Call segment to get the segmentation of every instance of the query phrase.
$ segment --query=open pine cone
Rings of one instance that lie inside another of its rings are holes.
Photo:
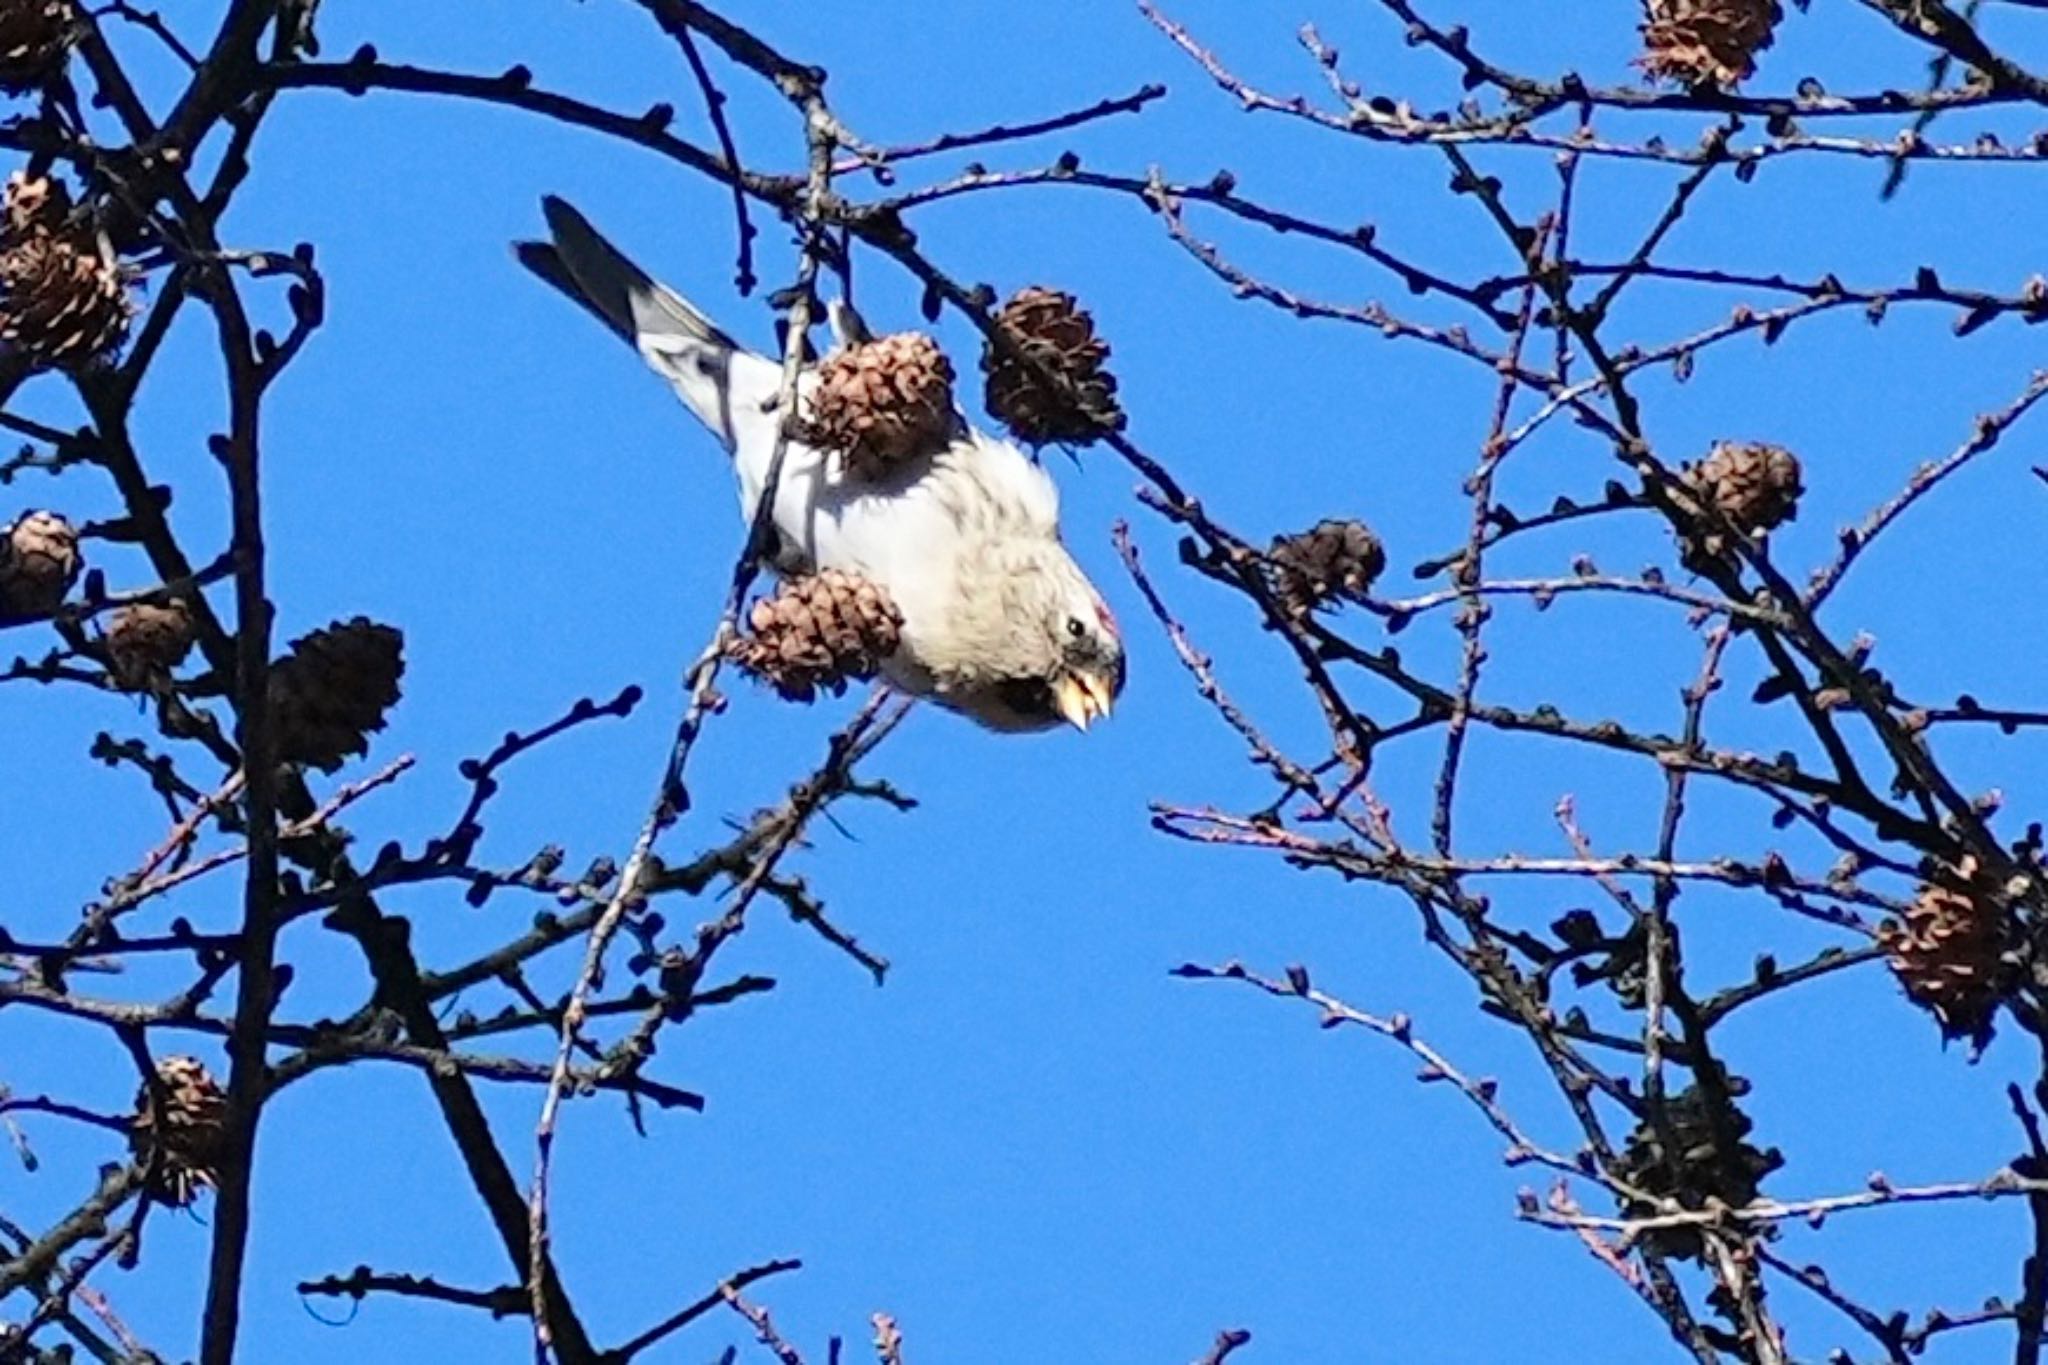
[[[871,678],[900,642],[901,614],[882,590],[864,577],[829,569],[783,583],[774,594],[755,601],[749,616],[750,632],[734,642],[730,655],[741,668],[774,686],[784,698],[809,702],[820,688],[838,695],[849,680]]]
[[[1691,87],[1731,87],[1753,74],[1756,55],[1771,45],[1775,26],[1783,16],[1779,0],[1648,0],[1641,30],[1646,50],[1637,63],[1653,79],[1668,80]]]
[[[1275,538],[1268,552],[1270,582],[1276,597],[1292,612],[1305,613],[1342,595],[1363,595],[1386,566],[1385,552],[1378,538],[1360,522],[1348,520],[1325,520],[1303,533]]]
[[[2000,897],[1967,869],[1952,884],[1928,882],[1898,921],[1888,921],[1880,928],[1879,944],[1887,950],[1888,964],[1911,1000],[1934,1014],[1946,1038],[1968,1037],[1980,1044],[1988,1040],[1996,1010],[2013,983],[2013,967],[2007,959],[2009,920]]]
[[[1712,508],[1741,534],[1755,536],[1796,518],[1798,498],[1803,491],[1799,460],[1784,448],[1766,444],[1723,442],[1714,446],[1705,460],[1682,471],[1681,480],[1687,492],[1704,508]],[[1705,525],[1681,534],[1682,556],[1690,565],[1719,558],[1729,549],[1724,533]]]
[[[201,1188],[215,1188],[226,1109],[225,1093],[198,1059],[188,1056],[170,1056],[158,1059],[155,1072],[165,1100],[160,1114],[152,1086],[146,1083],[138,1089],[128,1140],[136,1161],[147,1170],[154,1167],[151,1191],[159,1200],[180,1207],[190,1204]]]
[[[954,368],[933,339],[920,333],[898,333],[839,350],[819,366],[804,428],[806,437],[819,447],[840,452],[852,477],[870,481],[884,477],[893,465],[944,449],[958,426],[952,396]]]
[[[107,359],[124,339],[133,311],[125,272],[91,224],[72,213],[68,194],[58,182],[17,172],[7,183],[0,233],[0,340],[38,367],[82,370]]]
[[[77,20],[71,0],[0,0],[0,91],[18,95],[39,88],[51,80],[63,66],[76,33]]]
[[[193,646],[193,619],[187,606],[173,600],[162,605],[135,603],[122,608],[114,615],[106,633],[105,646],[110,670],[118,686],[131,691],[146,691],[185,661]]]
[[[1744,1207],[1757,1200],[1761,1180],[1784,1164],[1776,1148],[1758,1149],[1746,1140],[1752,1128],[1751,1119],[1731,1105],[1719,1126],[1713,1121],[1708,1099],[1695,1085],[1666,1100],[1663,1127],[1644,1121],[1631,1133],[1618,1157],[1616,1174],[1646,1193],[1675,1200],[1686,1208],[1703,1209],[1715,1201],[1734,1209]],[[1648,1230],[1643,1242],[1666,1256],[1697,1257],[1705,1250],[1698,1227],[1680,1226]],[[1644,1201],[1624,1201],[1624,1217],[1647,1217],[1660,1210]],[[1723,1132],[1730,1141],[1724,1145],[1719,1139]]]
[[[269,700],[275,722],[278,758],[334,772],[351,756],[367,754],[369,734],[384,728],[386,713],[400,699],[399,681],[404,672],[402,632],[358,616],[317,630],[292,643],[287,654],[272,665],[269,682]]]
[[[76,531],[64,518],[48,511],[33,511],[25,514],[0,534],[0,616],[24,616],[48,614],[60,605],[84,564]]]
[[[1028,358],[1067,381],[1076,396],[1071,400],[1041,378],[1034,365],[1004,353],[992,340],[984,346],[985,405],[1020,439],[1037,446],[1054,441],[1085,444],[1098,440],[1105,431],[1121,429],[1125,420],[1115,397],[1117,381],[1103,368],[1111,349],[1095,332],[1092,319],[1069,294],[1034,285],[1019,292],[996,314],[996,321]]]

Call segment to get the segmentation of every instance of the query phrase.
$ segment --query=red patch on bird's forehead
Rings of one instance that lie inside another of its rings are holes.
[[[1112,637],[1120,639],[1120,631],[1115,618],[1107,604],[1098,599],[1095,605],[1096,614],[1099,621]]]

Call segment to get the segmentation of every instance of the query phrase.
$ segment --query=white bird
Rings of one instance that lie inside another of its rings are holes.
[[[879,481],[849,477],[839,456],[791,439],[777,480],[772,520],[778,541],[772,563],[784,575],[834,568],[864,576],[888,593],[903,617],[901,644],[883,668],[890,682],[1000,731],[1038,731],[1066,721],[1081,729],[1109,712],[1126,676],[1123,649],[1111,611],[1059,539],[1057,492],[1048,474],[1013,445],[975,430],[961,418],[951,444],[926,458],[907,461]],[[563,200],[550,196],[542,202],[552,241],[519,243],[518,259],[630,343],[732,455],[742,513],[750,525],[768,476],[780,425],[781,362],[745,349],[690,303],[640,269]],[[843,340],[859,321],[835,306],[832,319]],[[808,370],[799,384],[800,402],[816,382]]]

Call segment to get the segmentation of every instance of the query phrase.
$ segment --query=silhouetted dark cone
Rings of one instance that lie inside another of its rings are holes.
[[[8,181],[0,239],[0,339],[38,368],[84,369],[107,358],[122,343],[133,311],[124,272],[89,222],[77,221],[62,184],[17,173]]]
[[[821,688],[838,694],[850,679],[872,677],[900,642],[901,616],[886,594],[870,581],[853,574],[828,569],[783,583],[774,594],[755,601],[749,615],[750,632],[733,643],[730,655],[743,669],[772,684],[787,699],[810,701]]]
[[[1775,26],[1783,16],[1779,0],[1648,0],[1641,30],[1646,50],[1637,62],[1650,77],[1696,87],[1731,87],[1753,74],[1756,55],[1771,45]]]
[[[1036,285],[1018,292],[997,314],[995,319],[1026,355],[1068,382],[1076,393],[1072,400],[1044,380],[1033,365],[1003,353],[993,341],[986,343],[981,365],[986,378],[985,405],[1020,439],[1035,445],[1054,441],[1087,444],[1124,425],[1124,417],[1116,399],[1116,380],[1103,368],[1111,349],[1095,332],[1091,316],[1079,308],[1071,295]]]
[[[81,570],[83,561],[76,532],[64,518],[45,510],[28,512],[0,534],[0,616],[37,615],[56,610]]]
[[[957,424],[952,398],[953,366],[932,338],[918,333],[899,333],[847,348],[828,357],[819,367],[817,383],[809,398],[805,434],[817,446],[841,452],[852,477],[867,480],[882,478],[893,464],[935,452],[950,443]]]
[[[1305,533],[1275,538],[1268,552],[1270,579],[1275,596],[1291,610],[1302,613],[1341,595],[1362,596],[1385,567],[1385,552],[1377,537],[1360,522],[1344,520],[1324,520]]]
[[[177,1207],[189,1204],[201,1188],[215,1188],[226,1109],[226,1096],[201,1062],[189,1056],[171,1056],[158,1059],[156,1069],[164,1100],[160,1114],[153,1088],[146,1083],[139,1089],[135,1103],[137,1112],[130,1129],[130,1146],[136,1161],[147,1170],[155,1166],[151,1189],[158,1198]]]
[[[2007,913],[1995,890],[1972,878],[1968,866],[1956,885],[1926,883],[1898,921],[1888,921],[1880,928],[1879,941],[1888,953],[1888,964],[1911,1000],[1933,1013],[1947,1038],[1968,1037],[1981,1044],[1988,1040],[1997,1006],[2013,985],[2014,971],[2006,956],[2009,938]]]
[[[65,228],[74,208],[68,187],[62,182],[45,176],[31,176],[21,170],[10,174],[5,185],[4,200],[0,200],[0,233],[10,240],[38,230],[56,232]]]
[[[161,605],[138,603],[121,608],[114,616],[104,638],[109,666],[117,684],[128,690],[147,690],[154,682],[164,678],[187,658],[193,645],[193,621],[189,610],[181,603],[171,602]]]
[[[0,91],[18,95],[44,85],[61,70],[76,32],[76,17],[70,0],[0,0]]]
[[[1714,508],[1739,532],[1749,536],[1764,532],[1795,518],[1798,498],[1803,491],[1801,469],[1797,458],[1783,448],[1767,444],[1723,442],[1715,446],[1704,461],[1683,471],[1681,478],[1686,489],[1704,507]],[[1681,532],[1681,550],[1688,563],[1721,557],[1729,548],[1724,533],[1705,523],[1694,532]]]
[[[368,734],[383,729],[387,712],[400,698],[403,638],[399,630],[359,617],[317,630],[294,642],[286,655],[274,663],[270,675],[270,694],[279,758],[333,772],[352,756],[368,753]]]
[[[1745,1141],[1753,1125],[1746,1115],[1730,1106],[1724,1129],[1731,1141],[1724,1146],[1710,1117],[1710,1103],[1695,1085],[1666,1100],[1664,1129],[1672,1141],[1668,1148],[1657,1126],[1645,1120],[1628,1137],[1615,1174],[1646,1193],[1671,1199],[1690,1209],[1706,1209],[1713,1200],[1732,1208],[1742,1208],[1757,1199],[1761,1180],[1784,1164],[1777,1149],[1759,1149]],[[1698,1229],[1684,1226],[1649,1230],[1642,1241],[1666,1256],[1697,1257],[1704,1249]],[[1623,1200],[1624,1217],[1649,1217],[1661,1210],[1645,1201]]]

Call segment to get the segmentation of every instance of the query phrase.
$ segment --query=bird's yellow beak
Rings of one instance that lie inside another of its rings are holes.
[[[1053,685],[1053,697],[1056,708],[1062,717],[1076,728],[1085,732],[1093,720],[1108,716],[1111,712],[1114,698],[1110,682],[1096,673],[1076,670],[1062,675]]]

